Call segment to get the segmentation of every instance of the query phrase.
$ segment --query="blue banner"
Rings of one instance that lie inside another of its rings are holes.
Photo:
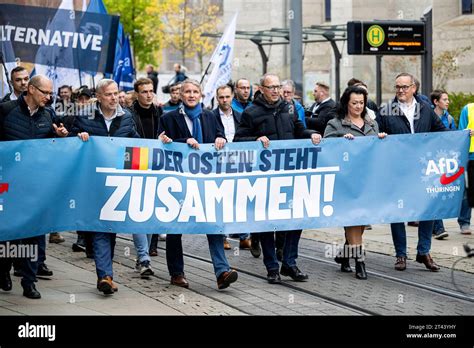
[[[96,13],[70,10],[8,4],[0,4],[0,40],[12,45],[16,55],[23,61],[54,67],[77,69],[84,71],[112,73],[115,55],[115,50],[119,17]]]
[[[464,189],[465,171],[468,156],[469,134],[466,130],[412,135],[390,135],[385,140],[374,137],[325,139],[316,147],[308,140],[273,141],[267,150],[259,142],[235,143],[227,144],[223,150],[216,151],[212,145],[201,145],[199,152],[182,143],[163,144],[156,140],[93,137],[86,144],[75,138],[2,142],[0,146],[0,240],[9,240],[56,231],[77,230],[129,233],[230,233],[286,230],[440,219],[458,216]]]
[[[134,89],[134,77],[135,73],[133,65],[133,58],[131,52],[129,37],[127,36],[125,39],[122,49],[122,55],[120,60],[118,61],[118,65],[114,74],[114,79],[117,83],[120,90],[129,91]]]

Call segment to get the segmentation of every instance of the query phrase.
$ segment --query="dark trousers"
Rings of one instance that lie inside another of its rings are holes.
[[[45,252],[44,254],[45,246],[45,235],[40,235],[42,236],[38,236],[25,239],[22,240],[22,244],[26,244],[32,247],[38,247],[38,259],[35,261],[30,258],[25,258],[21,259],[21,263],[20,268],[22,276],[21,284],[23,288],[33,285],[36,279],[37,270],[41,260],[45,261]],[[41,249],[43,249],[43,254],[41,257]]]
[[[159,235],[157,234],[152,234],[152,238],[151,238],[149,250],[157,250],[158,246],[158,241]]]
[[[282,264],[285,266],[290,267],[296,266],[296,260],[298,256],[298,246],[302,231],[303,230],[290,230],[292,231],[278,232],[284,235],[283,256]],[[279,269],[279,264],[276,255],[275,248],[276,244],[275,241],[275,232],[264,232],[259,234],[263,256],[263,261],[267,271],[275,271]]]

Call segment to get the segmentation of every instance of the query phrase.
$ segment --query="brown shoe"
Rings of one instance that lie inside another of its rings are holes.
[[[173,285],[174,285],[185,288],[189,288],[189,284],[186,279],[184,275],[178,275],[176,276],[172,276],[171,279],[170,283]]]
[[[154,256],[158,256],[158,254],[157,249],[151,249],[149,252],[149,256],[154,257]]]
[[[238,275],[237,271],[230,269],[232,270],[224,272],[217,278],[218,289],[224,289],[228,287],[232,283],[236,281],[238,277]]]
[[[426,267],[428,269],[431,271],[436,272],[440,270],[440,268],[433,260],[430,255],[431,254],[423,255],[419,255],[419,253],[416,257],[416,261],[420,263],[423,263]]]
[[[229,250],[232,249],[232,248],[228,240],[227,239],[226,237],[224,240],[224,248],[225,250]]]
[[[406,257],[397,257],[395,265],[395,269],[399,271],[402,271],[406,269]]]
[[[49,238],[49,242],[51,243],[55,243],[57,244],[62,243],[66,240],[58,233],[51,233]]]
[[[115,293],[114,286],[116,287],[113,282],[111,277],[109,276],[107,276],[103,278],[98,280],[97,287],[97,289],[105,294],[109,295]]]
[[[239,244],[240,249],[245,249],[247,250],[251,248],[251,243],[250,238],[246,238],[248,239],[242,240],[240,242],[240,246]]]

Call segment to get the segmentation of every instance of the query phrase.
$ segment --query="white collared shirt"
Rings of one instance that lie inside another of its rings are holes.
[[[324,103],[330,100],[331,98],[329,97],[327,98],[321,102],[319,103],[313,108],[312,113],[315,113],[318,108]]]
[[[403,103],[399,102],[400,109],[407,118],[409,122],[411,131],[411,133],[414,133],[414,119],[415,113],[417,109],[417,104],[418,104],[415,98],[414,97],[411,103],[412,104]]]
[[[227,116],[219,107],[219,112],[223,125],[224,125],[225,135],[228,143],[232,142],[235,135],[235,125],[233,116],[232,109],[230,109],[230,113]]]
[[[10,99],[11,101],[15,100],[19,99],[18,98],[14,92],[10,94]]]
[[[114,113],[111,117],[107,118],[103,113],[99,105],[98,108],[98,109],[100,113],[104,119],[105,123],[107,127],[107,131],[110,131],[110,127],[113,120],[113,119],[117,117],[118,113],[118,109],[116,109]]]

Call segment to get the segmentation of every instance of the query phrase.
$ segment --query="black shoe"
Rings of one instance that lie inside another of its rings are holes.
[[[23,296],[24,296],[31,299],[39,299],[41,298],[41,294],[39,293],[35,287],[34,283],[33,285],[28,286],[24,287]]]
[[[269,273],[267,275],[267,281],[271,284],[281,284],[281,278],[279,273],[278,270],[274,270],[276,271],[269,271]]]
[[[253,257],[258,258],[260,257],[261,253],[260,241],[259,240],[255,238],[251,238],[251,246],[250,251]]]
[[[347,257],[345,257],[340,254],[338,254],[334,259],[335,262],[341,265],[341,272],[348,273],[352,272],[352,271],[349,260],[351,260]]]
[[[356,259],[356,278],[364,280],[367,279],[367,275],[365,267],[365,263],[362,261],[357,261]]]
[[[277,248],[276,250],[276,254],[277,260],[281,262],[283,258],[283,249],[281,248]]]
[[[46,264],[42,264],[38,266],[38,269],[36,275],[39,276],[52,276],[53,274],[53,272],[47,268]]]
[[[86,247],[85,244],[82,244],[78,241],[77,243],[73,243],[72,246],[72,250],[75,252],[84,252],[86,251]]]
[[[11,278],[9,272],[5,272],[0,278],[0,288],[5,291],[10,291],[12,288],[12,283]]]
[[[305,281],[308,279],[308,275],[303,273],[295,266],[289,267],[282,265],[280,270],[280,274],[284,276],[288,276],[292,278],[293,280],[303,282],[301,281]]]

